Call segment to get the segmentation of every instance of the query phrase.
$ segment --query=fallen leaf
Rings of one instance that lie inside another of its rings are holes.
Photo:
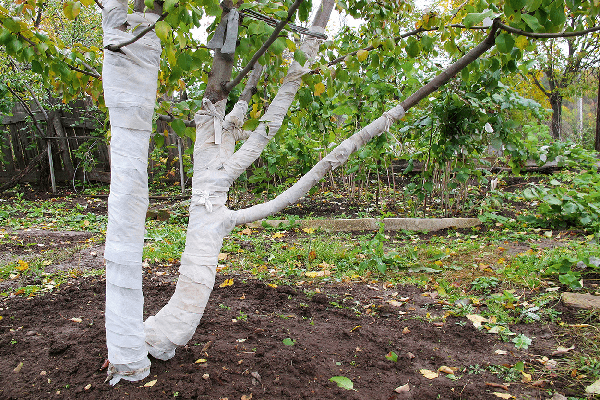
[[[586,393],[595,394],[600,394],[600,379],[598,379],[592,384],[585,389]]]
[[[243,395],[241,396],[241,400],[251,400],[252,398],[252,393],[248,394],[250,395]]]
[[[509,384],[501,384],[490,382],[489,382],[484,383],[488,386],[498,388],[503,389],[507,391],[508,391]]]
[[[283,339],[282,343],[287,346],[293,346],[295,344],[295,340],[294,340],[290,338],[286,338],[284,339]]]
[[[494,353],[500,355],[506,355],[508,352],[504,350],[497,349]]]
[[[247,235],[251,235],[252,234],[252,230],[250,228],[246,228],[241,231],[241,234]]]
[[[560,346],[553,352],[550,354],[553,356],[561,355],[566,353],[575,348],[574,344],[573,346],[572,346],[568,348]]]
[[[524,383],[528,383],[532,381],[532,377],[531,374],[526,373],[522,371],[522,377],[521,382]]]
[[[284,233],[282,232],[275,232],[277,233],[273,234],[272,238],[276,238],[275,239],[284,237]]]
[[[401,332],[404,334],[406,334],[410,333],[410,329],[408,327],[404,327],[403,331]]]
[[[223,261],[226,260],[229,254],[227,253],[219,253],[218,258],[219,261]]]
[[[13,370],[14,373],[19,373],[21,370],[23,366],[23,362],[20,362]]]
[[[308,257],[309,261],[311,261],[315,259],[316,257],[316,252],[313,250],[312,249],[309,253]]]
[[[207,359],[201,358],[199,360],[198,358],[195,362],[195,364],[204,363],[208,362],[207,361]]]
[[[410,387],[408,383],[407,384],[397,387],[394,391],[398,393],[405,393],[410,391]]]
[[[81,323],[82,321],[82,319],[80,318],[74,317],[69,320],[77,323]]]
[[[439,375],[439,374],[433,371],[426,369],[420,369],[420,372],[425,378],[430,379],[434,379],[438,377]]]
[[[28,269],[29,267],[29,266],[28,262],[22,260],[18,260],[17,263],[18,265],[14,268],[20,271],[24,271]]]
[[[210,377],[211,376],[207,373],[206,373],[202,375],[202,377],[204,380],[208,380]]]
[[[154,380],[150,381],[143,385],[145,387],[150,387],[154,386],[157,382],[157,380]]]
[[[493,392],[492,394],[496,396],[497,397],[505,399],[510,399],[515,397],[508,393]]]
[[[304,228],[302,229],[305,233],[310,234],[314,233],[315,229],[313,228]]]
[[[93,386],[90,384],[89,384],[85,386],[84,389],[85,390],[87,391],[88,390]]]
[[[353,383],[349,378],[342,376],[335,376],[331,378],[328,380],[336,383],[338,387],[348,390],[355,390],[353,387]]]
[[[478,314],[468,314],[470,315],[466,315],[467,319],[468,319],[473,323],[474,327],[478,328],[481,327],[482,323],[488,322],[488,319]]]
[[[443,365],[438,368],[438,371],[447,374],[453,374],[457,369],[458,368],[453,368]]]
[[[393,306],[395,307],[399,307],[403,305],[404,305],[404,303],[399,301],[393,300],[389,300],[388,303]]]
[[[229,286],[232,286],[234,282],[233,278],[231,278],[223,281],[219,286],[221,288]]]

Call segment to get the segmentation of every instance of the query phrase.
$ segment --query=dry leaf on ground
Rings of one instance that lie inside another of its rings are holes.
[[[425,378],[430,379],[434,379],[438,377],[439,375],[439,374],[433,371],[426,369],[421,369],[420,372]]]
[[[408,392],[410,391],[410,387],[408,383],[407,384],[400,386],[395,389],[395,392],[399,393],[403,393]]]

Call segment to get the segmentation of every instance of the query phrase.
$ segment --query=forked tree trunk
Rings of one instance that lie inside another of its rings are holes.
[[[145,347],[155,357],[166,360],[174,356],[176,347],[183,345],[191,338],[201,318],[214,284],[218,256],[224,238],[235,226],[260,219],[277,212],[296,201],[330,171],[345,163],[349,156],[373,138],[383,133],[409,109],[451,79],[458,72],[493,46],[497,24],[485,40],[414,94],[344,141],[318,163],[292,187],[271,201],[238,211],[229,210],[225,205],[227,193],[233,182],[260,154],[269,141],[276,135],[301,83],[302,76],[310,71],[296,62],[292,63],[280,89],[254,133],[241,130],[249,106],[243,95],[230,113],[224,117],[225,99],[214,105],[207,97],[203,103],[203,110],[196,114],[197,135],[194,150],[194,171],[189,223],[185,250],[181,258],[180,276],[173,297],[156,315],[149,318],[141,325],[143,298],[141,291],[141,262],[145,212],[148,202],[146,169],[148,140],[156,90],[156,78],[160,48],[154,35],[124,49],[125,54],[109,53],[105,54],[104,81],[107,107],[110,113],[112,132],[112,178],[106,246],[107,272],[107,300],[106,323],[111,382],[116,384],[120,379],[137,380],[147,377],[149,365]],[[120,29],[127,0],[106,0],[104,9],[105,43],[122,40],[124,34]],[[323,32],[333,6],[333,1],[326,0],[318,10],[311,30]],[[308,39],[301,47],[310,60],[316,55],[318,44],[315,39]],[[235,152],[235,142],[244,139],[244,144]],[[139,81],[125,83],[120,81],[138,76]]]

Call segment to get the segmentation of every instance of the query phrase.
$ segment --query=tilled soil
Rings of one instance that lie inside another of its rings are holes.
[[[513,331],[535,336],[534,345],[525,351],[516,350],[513,344],[500,341],[498,336],[476,329],[464,316],[432,321],[431,317],[443,314],[439,301],[414,287],[391,287],[362,283],[338,285],[275,287],[236,275],[231,286],[219,287],[223,280],[218,281],[201,323],[188,345],[177,350],[175,357],[168,361],[152,360],[151,376],[140,382],[122,382],[113,387],[105,383],[106,371],[101,369],[106,357],[104,329],[104,280],[99,277],[82,277],[75,279],[49,294],[27,298],[16,296],[3,300],[0,306],[0,399],[50,399],[54,398],[103,399],[160,399],[164,398],[207,399],[481,399],[499,398],[492,393],[509,393],[518,398],[545,398],[546,388],[563,389],[561,383],[546,381],[544,389],[517,382],[503,389],[504,381],[484,368],[489,365],[513,365],[519,361],[529,362],[556,349],[552,325],[522,325],[511,327]],[[148,315],[156,313],[174,292],[174,283],[154,280],[146,273],[144,279],[145,302]],[[427,379],[420,370],[436,371],[443,365],[457,369],[453,379],[440,372],[437,378]],[[352,380],[355,390],[342,389],[329,379],[335,376],[343,376]],[[393,390],[407,384],[410,391],[398,393]],[[389,352],[397,353],[397,362],[385,358]]]

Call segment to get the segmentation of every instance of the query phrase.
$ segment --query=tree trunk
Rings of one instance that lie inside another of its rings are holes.
[[[552,137],[556,140],[561,140],[562,110],[562,97],[558,92],[553,92],[549,98],[552,109],[551,131]]]

